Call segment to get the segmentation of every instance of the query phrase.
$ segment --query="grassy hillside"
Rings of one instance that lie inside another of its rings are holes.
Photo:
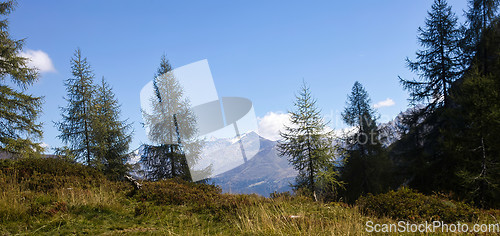
[[[56,234],[146,234],[173,235],[330,235],[365,234],[365,222],[369,220],[379,223],[395,223],[397,219],[391,219],[383,216],[373,217],[378,212],[368,210],[371,202],[377,203],[375,199],[365,198],[361,208],[338,203],[317,203],[300,196],[281,194],[271,198],[265,198],[255,195],[240,195],[222,194],[219,188],[211,185],[189,183],[178,180],[172,180],[156,182],[144,182],[141,190],[135,191],[130,183],[109,181],[100,173],[88,167],[56,159],[25,159],[17,161],[0,161],[0,234],[21,234],[30,233],[51,235]],[[471,208],[473,216],[466,219],[470,222],[493,222],[500,217],[496,213],[480,211]]]

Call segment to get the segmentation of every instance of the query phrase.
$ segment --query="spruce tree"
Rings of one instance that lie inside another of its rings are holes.
[[[96,166],[113,179],[122,179],[128,170],[128,166],[126,165],[128,148],[131,141],[131,135],[128,131],[130,128],[130,124],[120,120],[120,106],[109,84],[102,78],[101,82],[96,91],[95,97],[92,101],[91,112],[91,127],[92,125],[91,139],[92,153],[95,158],[94,162]]]
[[[197,131],[196,117],[192,111],[189,99],[184,96],[183,88],[173,74],[171,65],[164,55],[162,56],[160,65],[155,75],[153,82],[155,96],[151,96],[150,105],[153,110],[149,113],[143,111],[143,116],[148,132],[148,139],[153,142],[153,145],[145,145],[142,154],[142,161],[145,166],[147,178],[155,180],[176,177],[180,177],[188,180],[192,179],[189,167],[194,165],[199,157],[203,143],[196,135]]]
[[[0,121],[0,151],[5,151],[16,154],[18,156],[31,156],[39,154],[43,149],[37,142],[42,136],[41,124],[36,121],[41,112],[42,98],[27,93],[26,90],[30,86],[38,79],[38,71],[34,68],[27,68],[28,59],[20,56],[24,41],[12,39],[8,31],[8,22],[5,18],[0,20]],[[5,17],[13,11],[15,3],[13,0],[0,3],[0,16]]]
[[[369,193],[380,193],[387,190],[391,182],[390,178],[391,164],[379,138],[379,130],[376,123],[375,111],[371,108],[369,95],[360,83],[356,81],[348,98],[345,109],[342,114],[342,118],[346,124],[355,128],[353,132],[346,135],[344,147],[345,151],[344,158],[344,164],[341,174],[342,179],[346,184],[346,188],[344,195],[347,201],[354,202],[359,196]]]
[[[93,104],[94,90],[93,83],[94,75],[86,58],[82,57],[80,49],[76,49],[74,56],[71,60],[72,73],[73,77],[66,80],[65,83],[67,94],[65,98],[68,104],[67,107],[60,108],[62,112],[62,121],[55,123],[61,133],[58,137],[67,145],[73,156],[78,160],[84,161],[87,165],[91,165],[94,157],[92,154],[92,126],[91,124],[92,120],[91,109]]]
[[[457,19],[455,15],[447,4],[446,0],[435,0],[425,22],[425,28],[418,28],[419,34],[418,41],[424,49],[416,52],[416,61],[412,61],[407,58],[407,64],[411,71],[416,72],[419,76],[419,80],[405,80],[399,77],[400,81],[404,88],[410,92],[411,100],[413,103],[424,102],[429,102],[428,108],[432,110],[437,107],[446,106],[447,102],[448,90],[452,82],[455,81],[462,71],[462,61],[460,45],[460,32],[457,26]]]
[[[285,131],[279,133],[282,139],[278,144],[279,156],[288,157],[288,160],[299,173],[296,179],[295,189],[303,189],[316,198],[316,193],[318,190],[318,181],[327,180],[327,182],[322,184],[332,184],[336,187],[341,184],[336,177],[335,172],[336,168],[329,168],[334,161],[334,150],[332,146],[332,132],[327,130],[326,124],[320,115],[320,111],[316,106],[316,100],[312,97],[308,86],[304,83],[294,103],[295,110],[289,112],[291,125],[285,127]]]

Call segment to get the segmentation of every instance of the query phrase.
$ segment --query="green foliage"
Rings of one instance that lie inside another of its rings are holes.
[[[326,124],[320,115],[320,111],[316,106],[316,100],[312,98],[309,88],[304,82],[300,92],[296,97],[294,104],[296,111],[289,111],[291,126],[285,126],[285,132],[279,134],[283,138],[278,144],[279,155],[288,157],[288,160],[299,173],[296,180],[295,188],[307,188],[312,196],[316,197],[318,174],[330,171],[337,171],[333,168],[327,168],[329,164],[333,162],[334,148],[332,145],[332,133],[326,130]],[[334,174],[322,175],[321,181],[332,189],[340,186],[341,182],[334,178]]]
[[[446,111],[446,117],[450,120],[451,128],[444,133],[446,140],[445,149],[458,159],[459,167],[456,174],[458,180],[457,192],[461,197],[474,202],[478,206],[485,208],[499,207],[500,197],[500,149],[498,145],[500,141],[499,135],[500,131],[500,126],[498,122],[500,118],[500,83],[498,79],[500,75],[500,23],[496,22],[496,25],[484,30],[483,40],[487,40],[489,46],[487,50],[490,56],[487,60],[483,62],[482,51],[478,52],[474,63],[452,92],[451,97],[456,105]]]
[[[141,155],[142,163],[144,164],[146,177],[151,180],[156,180],[177,177],[182,177],[186,179],[192,179],[188,167],[195,165],[200,156],[203,143],[196,135],[198,131],[197,126],[196,118],[191,108],[189,99],[184,96],[184,92],[182,86],[172,72],[172,68],[165,56],[163,56],[153,82],[155,96],[151,96],[149,105],[151,109],[150,112],[143,110],[142,113],[146,128],[148,129],[148,138],[154,145],[145,145],[144,151]]]
[[[0,21],[0,56],[1,60],[0,65],[0,151],[6,151],[15,154],[20,157],[35,156],[44,149],[36,141],[42,137],[41,124],[36,121],[41,113],[42,98],[26,93],[26,89],[34,83],[38,78],[38,72],[36,68],[27,67],[28,59],[18,55],[22,50],[24,41],[12,39],[8,31],[8,20],[4,18],[14,10],[15,1],[0,2],[0,14],[2,18]],[[12,82],[10,86],[8,79]]]
[[[95,157],[94,163],[97,168],[101,170],[113,179],[121,179],[127,172],[129,168],[126,163],[128,158],[127,154],[131,140],[131,135],[128,131],[131,125],[119,120],[120,110],[120,106],[111,88],[103,78],[96,92],[95,97],[92,101],[91,112],[91,122],[92,130],[91,134],[92,152]]]
[[[72,73],[73,77],[66,80],[65,83],[67,93],[66,100],[68,103],[67,107],[61,108],[62,116],[62,121],[56,123],[57,128],[61,133],[58,137],[69,147],[73,155],[79,160],[85,161],[86,165],[90,165],[93,158],[92,151],[91,134],[92,130],[91,123],[92,116],[91,112],[92,104],[92,100],[94,96],[94,90],[93,83],[94,75],[86,58],[82,57],[80,49],[76,49],[74,56],[71,60]]]
[[[177,144],[166,144],[157,146],[149,145],[143,145],[141,152],[141,158],[142,162],[145,166],[146,171],[145,176],[148,180],[156,181],[157,180],[167,179],[176,177],[188,181],[192,181],[192,178],[188,164],[187,165],[186,155],[182,153],[182,146]]]
[[[467,20],[462,28],[463,38],[460,45],[464,52],[465,56],[465,65],[467,68],[473,64],[474,59],[485,61],[488,57],[487,43],[484,39],[485,32],[492,24],[498,15],[496,14],[500,1],[498,0],[469,0],[468,3],[469,8],[466,14]],[[486,69],[483,63],[481,70]],[[475,55],[479,52],[480,56]]]
[[[346,184],[346,188],[342,191],[341,196],[348,202],[353,202],[360,196],[367,193],[380,193],[388,190],[391,183],[391,172],[392,164],[388,158],[387,154],[379,138],[380,133],[376,124],[375,112],[370,105],[370,99],[367,92],[359,82],[355,82],[351,93],[348,97],[345,109],[341,115],[345,123],[355,127],[355,131],[346,135],[342,156],[344,160],[341,170],[341,178]]]
[[[8,160],[0,160],[0,176],[16,181],[22,185],[22,187],[31,190],[41,192],[48,192],[58,188],[69,187],[90,188],[94,186],[99,186],[100,183],[106,182],[103,174],[97,170],[86,166],[63,159],[55,158],[24,158],[16,161]]]
[[[391,146],[391,156],[398,165],[400,183],[408,183],[410,187],[415,188],[425,193],[430,193],[434,190],[443,191],[450,191],[456,183],[454,178],[457,166],[455,158],[447,153],[443,146],[443,139],[442,130],[450,130],[450,122],[443,115],[445,109],[449,107],[449,92],[452,85],[463,73],[466,66],[466,57],[463,53],[460,44],[462,39],[461,34],[457,27],[457,18],[445,0],[435,0],[426,19],[425,28],[419,28],[419,42],[424,49],[418,51],[416,61],[407,60],[409,69],[419,75],[419,80],[407,80],[399,79],[404,88],[409,91],[413,105],[417,102],[424,102],[424,105],[417,106],[404,119],[404,134],[401,140]]]
[[[426,20],[424,29],[419,27],[419,43],[425,48],[416,53],[417,57],[415,62],[407,58],[408,68],[419,75],[420,80],[404,80],[400,78],[401,85],[410,92],[411,102],[430,102],[429,107],[435,107],[446,106],[448,93],[448,90],[452,83],[461,73],[463,68],[462,64],[463,60],[460,56],[462,53],[459,46],[460,36],[460,32],[457,26],[457,18],[445,0],[435,0],[428,17]]]
[[[128,183],[116,182],[111,182],[100,172],[91,167],[63,159],[43,158],[26,158],[17,160],[0,160],[0,234],[10,234],[29,230],[40,233],[40,229],[46,227],[54,230],[66,224],[72,224],[68,217],[75,221],[74,215],[80,216],[89,215],[88,219],[103,218],[95,214],[102,214],[106,212],[115,212],[123,207],[126,200],[125,195],[131,187]]]
[[[500,192],[499,172],[500,164],[498,142],[500,111],[499,99],[500,84],[498,80],[500,73],[499,55],[500,49],[499,25],[496,14],[499,4],[499,0],[470,0],[467,15],[467,22],[462,28],[462,35],[457,35],[455,31],[456,18],[444,1],[436,1],[427,20],[427,28],[420,37],[420,41],[425,40],[427,50],[417,54],[417,62],[409,65],[412,70],[420,73],[423,83],[402,81],[403,85],[412,92],[412,97],[417,101],[427,98],[432,103],[423,108],[416,108],[412,114],[406,117],[405,132],[401,140],[391,146],[391,154],[398,166],[400,182],[427,194],[437,191],[453,192],[457,199],[464,199],[484,208],[498,207]],[[428,87],[428,82],[434,83],[435,89]],[[428,95],[425,91],[437,91]],[[439,56],[432,59],[433,54]]]
[[[67,94],[66,100],[68,103],[67,107],[61,108],[62,114],[62,121],[55,124],[61,133],[58,137],[68,146],[57,149],[58,155],[68,158],[73,158],[79,161],[84,161],[88,166],[93,166],[107,174],[111,179],[122,179],[130,167],[126,163],[128,157],[127,154],[131,140],[131,135],[128,131],[131,126],[124,121],[120,121],[120,106],[111,88],[103,78],[99,86],[94,85],[94,75],[90,66],[86,58],[82,57],[81,52],[78,48],[71,60],[73,78],[69,78],[65,83]]]
[[[0,160],[0,235],[19,234],[89,234],[93,235],[104,234],[215,235],[324,235],[362,235],[365,229],[364,224],[368,220],[380,223],[394,223],[392,219],[362,216],[356,208],[340,203],[327,203],[315,202],[301,194],[275,194],[272,199],[253,195],[243,195],[221,194],[220,188],[211,185],[191,183],[177,179],[154,182],[144,182],[143,189],[135,191],[130,183],[108,180],[103,174],[91,167],[61,159],[38,159]],[[500,216],[498,211],[491,210],[481,212],[482,217],[479,222],[496,222],[495,218]],[[469,215],[461,214],[460,223],[467,221]],[[46,185],[58,179],[68,180],[50,185]],[[443,204],[459,204],[445,200]]]
[[[451,200],[438,196],[427,196],[407,188],[402,188],[397,191],[393,191],[383,194],[375,195],[369,194],[358,199],[355,203],[364,214],[373,215],[380,217],[389,217],[395,220],[405,220],[414,222],[433,221],[443,221],[447,223],[452,223],[476,220],[478,218],[479,210],[472,207],[465,203]]]
[[[348,125],[356,127],[360,130],[364,130],[366,126],[372,126],[375,121],[375,111],[370,107],[371,100],[367,92],[362,85],[362,84],[357,81],[353,85],[351,93],[348,97],[344,111],[342,113],[342,118],[344,122]],[[371,138],[370,136],[366,138]],[[373,128],[369,127],[367,128]]]
[[[217,186],[207,184],[188,182],[177,178],[164,180],[153,182],[145,182],[142,188],[138,191],[134,197],[140,201],[151,201],[161,205],[188,205],[196,212],[207,212],[221,214],[228,212],[233,212],[237,209],[263,200],[263,198],[256,195],[240,195],[222,194],[221,189]]]
[[[318,196],[322,201],[326,202],[337,201],[339,198],[339,193],[345,189],[345,182],[342,181],[338,168],[335,163],[331,162],[324,165],[317,174],[317,178]]]

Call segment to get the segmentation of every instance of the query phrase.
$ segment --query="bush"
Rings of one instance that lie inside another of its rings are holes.
[[[391,191],[384,194],[375,195],[370,194],[366,196],[361,197],[357,200],[356,204],[362,213],[379,217],[389,217],[398,220],[405,220],[414,222],[431,221],[437,220],[449,223],[461,221],[462,222],[477,219],[479,211],[465,203],[453,201],[439,196],[427,196],[407,188],[403,188],[397,191]]]
[[[276,191],[272,193],[271,192],[270,197],[271,199],[275,199],[290,200],[293,198],[293,195],[289,192],[288,191],[284,192],[278,192]]]
[[[85,166],[81,164],[68,161],[64,159],[54,158],[24,158],[17,160],[0,160],[0,177],[4,178],[8,181],[14,181],[18,183],[26,189],[42,192],[46,192],[55,189],[66,187],[79,187],[84,188],[97,187],[106,182],[104,175],[100,172],[91,167]]]
[[[256,195],[242,195],[222,194],[222,190],[217,186],[201,183],[195,183],[189,182],[179,179],[170,179],[153,182],[145,182],[140,190],[135,193],[135,198],[140,201],[151,201],[158,205],[186,205],[192,207],[193,211],[214,213],[229,212],[235,210],[242,206],[254,204],[259,200],[265,199]]]

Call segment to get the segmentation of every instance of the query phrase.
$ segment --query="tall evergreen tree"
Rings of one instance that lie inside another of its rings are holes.
[[[380,193],[388,189],[390,182],[390,176],[391,164],[379,138],[379,130],[376,124],[375,112],[370,105],[370,99],[367,92],[359,82],[355,82],[351,93],[348,97],[345,109],[342,114],[342,118],[346,124],[355,127],[355,131],[346,137],[345,149],[345,163],[341,173],[342,179],[346,184],[346,190],[344,194],[347,201],[352,202],[356,200],[361,195],[369,193]]]
[[[24,41],[12,39],[8,31],[8,22],[6,18],[0,20],[0,121],[0,151],[7,151],[22,156],[31,156],[41,152],[44,149],[37,142],[42,136],[41,124],[36,121],[41,112],[42,98],[26,93],[26,89],[34,83],[38,78],[38,73],[36,69],[27,67],[28,59],[18,55],[22,49]],[[15,1],[0,2],[0,16],[5,17],[14,9]],[[9,78],[12,83],[8,82]]]
[[[404,88],[410,92],[411,100],[414,104],[418,102],[424,102],[423,105],[416,106],[412,113],[406,116],[405,120],[408,130],[401,140],[392,145],[391,151],[395,160],[402,165],[397,169],[406,169],[406,173],[402,174],[404,183],[425,193],[430,193],[434,191],[451,191],[456,184],[455,174],[457,166],[456,158],[448,153],[443,144],[443,130],[450,130],[450,122],[442,113],[450,106],[449,91],[452,84],[464,73],[463,66],[464,59],[460,45],[461,37],[460,30],[457,29],[457,19],[445,0],[435,0],[428,15],[425,29],[419,28],[419,42],[425,49],[417,52],[417,61],[413,62],[407,59],[409,68],[420,76],[420,81],[409,81],[399,78]]]
[[[94,75],[86,58],[82,57],[80,49],[77,49],[71,62],[72,73],[73,77],[66,80],[65,83],[67,94],[65,99],[68,103],[67,107],[61,108],[62,114],[62,121],[55,123],[61,133],[58,137],[67,145],[69,145],[69,149],[76,159],[85,161],[86,165],[91,165],[94,157],[92,154],[92,144],[91,140],[92,124],[91,126],[92,116],[90,111],[93,103],[94,90],[93,83]]]
[[[446,0],[435,0],[431,10],[428,14],[425,24],[425,28],[418,28],[419,34],[418,40],[424,48],[416,53],[416,61],[412,61],[407,58],[408,67],[419,75],[419,80],[405,80],[399,77],[401,83],[410,93],[412,102],[430,102],[428,108],[432,108],[446,106],[447,102],[448,90],[452,82],[455,81],[462,71],[462,63],[461,50],[459,46],[460,36],[460,32],[457,26],[457,19],[455,15],[447,4]]]
[[[194,165],[199,157],[203,143],[196,135],[197,133],[196,117],[192,111],[189,99],[184,96],[183,89],[179,82],[172,72],[172,68],[165,56],[163,56],[153,82],[155,95],[150,99],[151,113],[143,112],[143,116],[145,125],[148,129],[148,137],[155,145],[146,145],[142,157],[143,162],[146,167],[147,177],[154,180],[167,178],[178,177],[187,179],[191,179],[191,174],[188,167]]]
[[[95,157],[95,165],[113,179],[119,179],[123,177],[128,170],[128,166],[126,165],[128,148],[131,141],[131,135],[128,131],[130,128],[130,124],[120,120],[120,106],[111,88],[106,81],[102,77],[101,84],[96,90],[95,99],[92,100],[91,113],[91,127],[92,125],[91,140],[92,152]]]
[[[500,126],[498,122],[500,118],[500,70],[500,22],[496,21],[484,30],[481,40],[488,40],[487,44],[480,42],[478,48],[486,47],[489,57],[483,57],[480,49],[476,55],[472,65],[465,75],[454,87],[451,94],[455,106],[447,110],[446,114],[451,122],[452,127],[448,132],[444,133],[446,138],[446,147],[452,155],[457,157],[459,164],[459,168],[456,173],[459,180],[457,192],[460,197],[473,202],[478,206],[485,208],[494,208],[500,206],[500,148],[498,144],[500,140]],[[488,73],[483,69],[488,67]]]
[[[484,32],[492,23],[497,17],[497,12],[500,0],[469,0],[468,5],[469,9],[466,13],[467,20],[462,29],[464,36],[461,45],[465,54],[464,67],[469,68],[472,64],[473,59],[478,51],[480,52],[481,56],[476,58],[486,62],[488,56],[488,50],[486,50],[490,41],[483,37]],[[487,64],[481,62],[481,68],[477,68],[482,72],[485,72]],[[477,62],[475,66],[479,65]]]
[[[326,124],[322,118],[319,110],[316,106],[316,100],[312,98],[309,87],[304,83],[299,94],[294,102],[295,110],[289,112],[290,118],[291,126],[285,126],[285,132],[280,133],[282,139],[278,144],[279,155],[287,157],[289,161],[299,173],[296,180],[295,189],[306,189],[310,194],[316,198],[316,193],[318,189],[317,181],[327,179],[329,183],[337,186],[341,183],[335,178],[324,178],[327,177],[332,177],[331,173],[335,173],[335,168],[328,168],[334,161],[334,150],[332,146],[331,131],[327,131]]]

